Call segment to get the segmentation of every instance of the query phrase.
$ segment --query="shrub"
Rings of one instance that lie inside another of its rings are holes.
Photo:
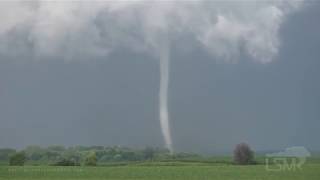
[[[24,152],[20,152],[16,153],[11,156],[10,157],[9,164],[12,166],[23,166],[26,160],[26,156]]]
[[[93,151],[89,153],[85,160],[85,165],[88,166],[96,166],[97,164],[97,157],[95,152]]]
[[[244,165],[253,164],[254,162],[254,153],[250,148],[248,144],[245,143],[241,143],[237,145],[236,146],[234,150],[234,162],[235,164]]]
[[[70,159],[64,158],[59,161],[53,164],[55,166],[79,166],[80,164],[76,162],[77,161]]]

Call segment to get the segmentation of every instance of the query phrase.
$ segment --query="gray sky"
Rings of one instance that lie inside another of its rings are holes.
[[[247,142],[256,150],[282,149],[292,146],[303,146],[312,150],[320,150],[319,138],[320,116],[320,60],[320,24],[318,19],[320,15],[320,4],[315,2],[294,13],[288,15],[279,28],[277,52],[256,50],[259,57],[272,53],[272,62],[268,62],[270,57],[263,57],[262,63],[258,63],[248,44],[248,53],[240,48],[239,53],[230,48],[231,60],[237,58],[236,62],[221,61],[220,53],[224,54],[224,48],[216,50],[215,44],[206,49],[189,36],[193,33],[185,32],[178,35],[169,35],[172,40],[169,94],[169,110],[171,118],[171,127],[174,149],[179,151],[212,152],[230,151],[236,143]],[[96,41],[88,40],[91,36],[70,36],[70,46],[66,45],[66,52],[61,45],[68,44],[68,40],[52,45],[51,50],[58,46],[59,51],[53,51],[54,55],[43,56],[43,50],[39,50],[39,46],[44,47],[41,41],[30,41],[30,22],[17,25],[4,35],[0,34],[0,147],[22,147],[33,144],[40,145],[62,144],[67,145],[118,145],[142,147],[148,145],[163,147],[164,143],[161,133],[158,114],[159,59],[151,53],[145,53],[143,44],[136,49],[123,47],[115,48],[106,55],[95,52],[101,49],[89,50]],[[92,19],[102,29],[108,18]],[[126,36],[122,38],[127,42],[131,38]],[[87,51],[82,55],[82,48]],[[250,45],[250,40],[244,40]]]

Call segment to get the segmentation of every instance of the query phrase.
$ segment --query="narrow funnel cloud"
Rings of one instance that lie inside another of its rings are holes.
[[[170,130],[168,106],[168,96],[169,78],[170,50],[168,46],[164,46],[161,48],[160,57],[160,81],[159,100],[159,104],[160,122],[162,133],[164,137],[165,143],[170,152],[173,152],[172,141]]]

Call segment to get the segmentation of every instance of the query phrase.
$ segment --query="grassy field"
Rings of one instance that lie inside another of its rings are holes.
[[[80,167],[65,167],[43,166],[30,166],[18,167],[0,166],[0,180],[5,180],[9,179],[16,180],[30,180],[35,179],[52,180],[69,180],[84,179],[88,180],[109,179],[136,179],[157,180],[161,179],[186,180],[190,179],[201,180],[205,179],[230,180],[320,180],[320,163],[313,163],[305,164],[301,170],[289,171],[289,170],[277,172],[267,171],[264,165],[239,166],[222,164],[217,164],[177,162],[177,163],[172,162],[170,163],[148,163],[117,166]]]

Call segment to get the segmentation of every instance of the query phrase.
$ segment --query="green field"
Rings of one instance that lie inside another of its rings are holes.
[[[264,165],[257,165],[241,166],[221,164],[189,163],[183,162],[185,163],[149,163],[115,166],[108,166],[86,167],[81,166],[77,167],[66,167],[44,166],[25,166],[21,167],[9,166],[0,166],[0,179],[5,180],[9,179],[16,180],[23,180],[42,179],[47,180],[52,179],[67,180],[86,179],[90,180],[107,179],[140,179],[153,180],[163,179],[184,180],[193,179],[197,180],[201,179],[234,180],[311,180],[320,180],[320,164],[316,163],[305,164],[301,170],[290,170],[275,172],[267,171]]]

